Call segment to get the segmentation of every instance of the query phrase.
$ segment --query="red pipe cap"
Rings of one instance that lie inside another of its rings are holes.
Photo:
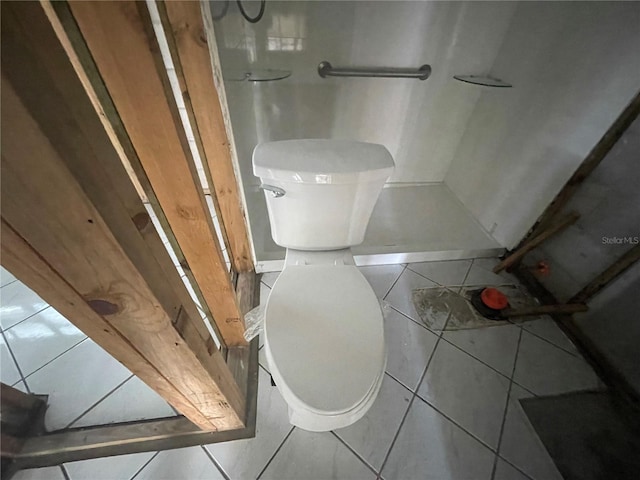
[[[488,287],[484,289],[481,293],[481,299],[484,304],[488,307],[495,310],[502,310],[508,306],[508,300],[506,296],[502,292],[495,288]]]

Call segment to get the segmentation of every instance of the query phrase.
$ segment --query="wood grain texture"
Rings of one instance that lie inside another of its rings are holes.
[[[71,2],[70,6],[95,62],[173,232],[186,259],[186,265],[198,284],[226,346],[247,345],[243,337],[244,325],[204,196],[170,88],[145,4],[138,2]]]
[[[41,8],[37,3],[3,3],[2,8],[3,79],[2,182],[2,263],[12,263],[10,270],[198,425],[208,430],[241,427],[245,401],[177,274],[94,110]]]
[[[158,2],[158,8],[190,120],[208,181],[215,197],[221,223],[227,239],[230,256],[234,269],[238,272],[248,272],[254,268],[251,256],[251,251],[238,179],[235,172],[231,156],[230,144],[225,127],[219,96],[214,82],[209,47],[200,8],[200,2],[194,1],[184,2]]]
[[[58,2],[52,3],[46,0],[41,0],[41,4],[50,23],[56,34],[96,112],[113,146],[116,150],[131,179],[137,179],[136,190],[142,189],[143,195],[139,198],[149,202],[180,264],[183,268],[207,317],[207,321],[214,331],[224,350],[226,349],[222,336],[215,323],[202,293],[190,270],[179,245],[176,240],[134,148],[88,49],[66,2]],[[163,268],[174,283],[182,283],[172,262],[166,258],[166,250],[152,225],[148,224],[139,231]],[[190,317],[196,318],[199,314],[187,290],[181,287],[174,287],[175,292],[180,298],[183,305],[188,308]],[[63,93],[78,92],[77,81],[66,79],[60,84],[67,86]],[[123,200],[126,206],[133,205],[133,209],[138,208],[137,197]],[[143,220],[145,212],[131,212],[133,219]],[[202,334],[208,337],[208,330],[197,322]],[[41,61],[46,62],[50,55],[45,55]],[[118,186],[123,186],[123,182],[117,182]]]

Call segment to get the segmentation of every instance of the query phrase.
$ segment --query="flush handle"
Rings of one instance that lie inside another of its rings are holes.
[[[281,188],[274,186],[265,184],[261,184],[259,188],[270,192],[274,198],[278,198],[283,197],[286,193],[286,191]]]

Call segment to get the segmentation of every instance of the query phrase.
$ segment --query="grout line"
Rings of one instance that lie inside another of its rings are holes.
[[[2,329],[2,331],[7,331],[14,327],[39,314],[48,308],[52,308],[48,303],[47,306],[30,315],[22,320],[13,324],[9,327]]]
[[[28,393],[32,393],[26,381],[26,378],[23,373],[12,350],[6,337],[4,331],[0,332],[2,336],[7,349],[9,353],[20,376],[20,380],[22,381],[26,388]]]
[[[217,461],[211,452],[209,452],[205,445],[200,445],[200,446],[205,453],[213,463],[220,472],[225,479],[226,480],[230,480],[230,478],[219,463]]]
[[[489,449],[492,453],[496,454],[496,448],[492,446],[484,440],[479,437],[475,434],[459,423],[447,414],[442,411],[432,403],[422,397],[416,393],[416,396],[434,410],[454,425],[466,433],[485,447]]]
[[[522,330],[521,328],[516,352],[512,369],[511,377],[508,390],[507,397],[504,408],[502,421],[499,434],[497,447],[491,474],[491,479],[494,480],[498,457],[500,451],[508,410],[513,383],[513,376],[514,376],[518,359],[520,344],[522,337]]]
[[[109,396],[134,377],[134,375],[132,374],[102,397],[96,402],[68,424],[63,428],[70,428],[72,425],[83,417],[96,407],[102,402]]]
[[[379,472],[371,465],[354,449],[333,430],[329,432],[352,453],[369,469],[378,477]]]
[[[498,454],[496,456],[496,467],[497,465],[497,460],[498,458],[508,464],[515,469],[525,477],[530,480],[534,480],[532,476],[531,476],[516,465],[502,456]],[[492,476],[492,480],[494,480],[493,478]],[[555,466],[555,461],[554,464]]]
[[[274,453],[263,468],[256,477],[256,480],[259,480],[261,477],[280,451],[284,444],[291,435],[295,429],[297,427],[292,427]]]
[[[460,285],[450,285],[443,283],[441,283],[426,276],[410,268],[408,263],[407,268],[412,272],[419,276],[420,276],[434,283],[438,286],[449,288],[456,287],[461,287],[465,286],[464,283],[473,263],[473,259],[470,260],[469,266],[466,272],[463,280]],[[470,259],[460,259],[458,260],[441,260],[429,262],[414,262],[417,263],[432,263],[449,262],[453,262],[466,261]]]
[[[519,327],[523,330],[530,334],[563,351],[575,357],[585,359],[579,353],[576,346],[576,351],[572,352],[554,343],[550,340],[539,335],[525,328],[520,323]],[[575,346],[571,340],[567,338],[571,343]],[[535,319],[530,322],[536,321]]]
[[[461,347],[453,343],[443,336],[442,340],[471,357],[489,368],[503,377],[511,381],[511,378],[498,370],[481,359],[468,352]],[[494,328],[493,326],[489,328]],[[520,334],[519,337],[520,339]],[[519,343],[519,338],[518,341]]]
[[[14,277],[14,280],[11,281],[1,286],[0,288],[3,288],[17,281],[17,278]]]
[[[386,300],[387,297],[391,291],[395,286],[399,280],[406,270],[408,266],[408,264],[406,264],[398,276],[389,288],[385,294],[382,298],[384,300]]]
[[[429,332],[437,336],[439,336],[441,331],[435,330],[433,330],[428,327],[421,321],[414,320],[413,318],[399,310],[391,304],[392,303],[387,302],[390,308],[396,312],[414,323],[419,326],[423,328]]]
[[[414,391],[402,382],[396,378],[391,374],[389,372],[385,371],[385,375],[386,375],[391,378],[391,379],[397,383],[411,394],[415,393],[414,392]]]
[[[55,356],[55,357],[43,364],[35,370],[29,373],[25,378],[25,379],[30,377],[34,374],[53,362],[77,346],[89,339],[89,337],[85,336],[85,338],[84,338],[62,352]]]
[[[64,465],[65,464],[60,464],[59,466],[61,470],[63,476],[65,480],[71,480],[71,479]]]
[[[149,460],[144,463],[134,474],[130,479],[131,480],[132,480],[136,477],[158,456],[160,452],[158,451],[151,456]]]
[[[434,357],[440,340],[451,315],[450,312],[443,328],[438,337],[424,369],[417,384],[415,391],[413,391],[411,399],[407,408],[402,418],[399,426],[388,449],[380,468],[379,472],[379,476],[381,476],[383,470],[386,465],[392,451],[398,438],[407,417],[417,396],[417,392],[421,384]]]

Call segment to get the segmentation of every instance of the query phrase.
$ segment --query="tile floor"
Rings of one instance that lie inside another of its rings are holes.
[[[261,358],[258,397],[257,436],[252,439],[169,451],[144,453],[70,463],[61,466],[19,472],[14,478],[75,480],[114,479],[411,479],[549,480],[561,478],[518,403],[518,398],[602,387],[599,379],[554,322],[547,318],[527,323],[461,331],[432,331],[423,326],[410,301],[411,289],[438,285],[454,287],[483,284],[513,284],[514,277],[492,274],[493,258],[457,261],[361,267],[378,296],[391,304],[384,322],[388,355],[387,371],[378,399],[364,418],[350,427],[327,433],[310,433],[288,425],[287,408],[276,387],[270,386],[268,368]],[[0,295],[2,381],[27,391],[51,395],[46,424],[50,429],[167,416],[175,413],[163,400],[6,271],[2,269]],[[260,294],[265,302],[278,273],[263,274]]]

